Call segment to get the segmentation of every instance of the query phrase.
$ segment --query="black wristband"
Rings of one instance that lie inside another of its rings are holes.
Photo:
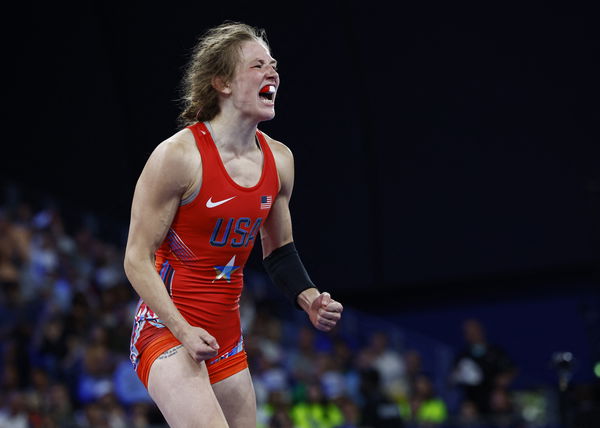
[[[306,289],[316,287],[311,280],[299,257],[298,253],[293,242],[292,242],[276,249],[268,256],[263,260],[263,264],[273,283],[280,288],[297,309],[301,309],[297,302],[297,298],[300,293]]]

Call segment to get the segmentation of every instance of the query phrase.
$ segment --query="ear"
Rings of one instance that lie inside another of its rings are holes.
[[[213,87],[219,92],[225,94],[230,94],[231,92],[231,88],[228,82],[226,82],[224,78],[220,76],[216,76],[212,78],[211,82]]]

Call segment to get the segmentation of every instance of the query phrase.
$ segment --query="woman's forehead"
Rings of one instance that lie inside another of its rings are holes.
[[[250,40],[242,43],[241,47],[241,58],[243,62],[254,61],[252,60],[259,59],[270,61],[274,59],[271,57],[269,49],[266,44],[260,41],[256,40]]]

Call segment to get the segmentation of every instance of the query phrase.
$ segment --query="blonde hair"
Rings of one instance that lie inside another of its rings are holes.
[[[268,47],[265,30],[257,28],[238,22],[226,22],[218,26],[210,29],[202,35],[193,50],[191,58],[186,68],[182,82],[182,97],[183,109],[179,116],[180,125],[186,126],[199,121],[205,121],[213,119],[220,111],[218,94],[212,83],[214,77],[220,77],[226,82],[233,78],[236,66],[240,59],[240,45],[246,41],[255,40],[263,43]]]

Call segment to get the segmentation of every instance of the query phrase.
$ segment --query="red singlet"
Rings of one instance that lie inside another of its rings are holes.
[[[217,382],[247,367],[240,322],[239,303],[243,285],[243,268],[278,193],[279,183],[274,157],[262,133],[257,130],[257,137],[263,156],[262,174],[257,185],[248,188],[238,185],[228,174],[206,124],[198,123],[187,128],[193,132],[202,160],[202,180],[200,192],[191,200],[182,201],[164,241],[156,253],[156,268],[172,298],[176,307],[191,325],[201,327],[216,338],[220,348],[218,356],[206,362],[212,384]],[[161,353],[180,343],[170,332],[152,310],[140,299],[134,322],[130,348],[130,358],[139,377],[146,386],[151,365]]]

